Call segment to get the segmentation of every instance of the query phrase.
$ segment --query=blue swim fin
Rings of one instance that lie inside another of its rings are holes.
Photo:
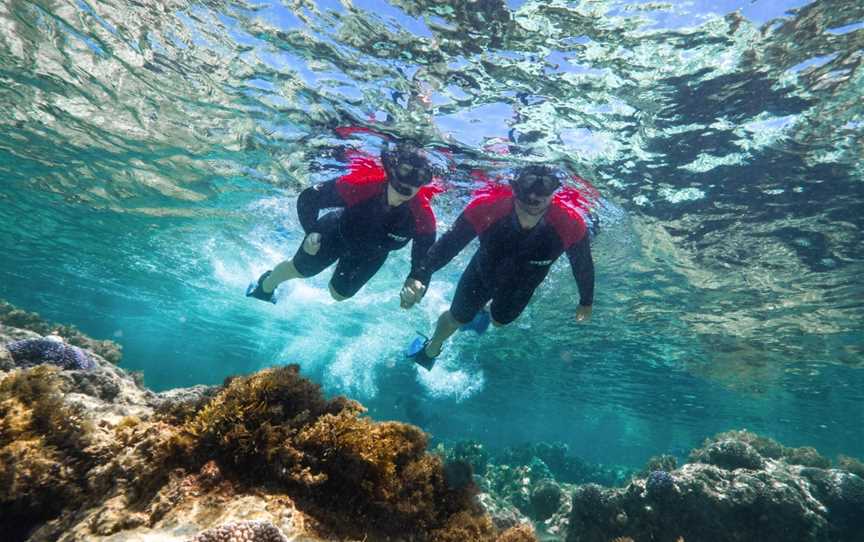
[[[413,361],[428,371],[431,370],[435,363],[436,357],[430,357],[426,354],[425,349],[429,342],[428,338],[422,335],[415,338],[406,350],[406,357],[413,359]]]
[[[485,310],[479,310],[472,321],[460,327],[460,331],[473,331],[480,335],[484,334],[490,326],[491,318],[489,311]]]
[[[274,294],[276,292],[265,293],[263,289],[263,282],[271,273],[271,271],[267,271],[261,275],[257,281],[249,284],[246,291],[246,296],[255,298],[270,303],[276,304],[276,300]]]

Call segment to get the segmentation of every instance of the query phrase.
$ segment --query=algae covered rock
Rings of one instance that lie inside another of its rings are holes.
[[[22,310],[0,299],[0,326],[22,330],[28,330],[42,336],[55,334],[65,339],[70,344],[96,354],[106,360],[114,364],[119,363],[122,357],[122,348],[118,343],[108,340],[96,340],[84,334],[74,326],[55,324],[45,320],[35,313]]]
[[[12,530],[9,536],[26,533],[35,526],[56,516],[67,506],[75,502],[86,490],[84,477],[94,459],[88,448],[92,442],[93,427],[84,417],[80,409],[65,403],[63,381],[58,377],[59,369],[49,366],[38,366],[31,369],[17,371],[0,378],[0,525],[10,526]]]
[[[475,474],[482,476],[486,473],[486,468],[489,462],[489,454],[480,442],[472,440],[458,442],[451,448],[447,450],[447,461],[463,461],[470,464]]]
[[[822,468],[830,467],[830,460],[821,455],[814,447],[787,447],[770,438],[743,429],[720,433],[711,438],[706,440],[702,448],[691,452],[691,460],[706,462],[727,468],[759,468],[753,452],[761,458],[768,459],[781,459],[790,464]],[[727,466],[736,464],[740,466]],[[719,463],[711,463],[715,460]]]
[[[289,542],[288,538],[272,523],[261,521],[246,521],[229,523],[203,531],[190,540],[190,542]]]
[[[702,449],[695,451],[691,454],[691,460],[717,466],[727,470],[740,469],[747,469],[756,470],[764,467],[764,461],[756,449],[749,444],[738,440],[728,439],[710,443]]]
[[[743,540],[817,542],[851,542],[859,540],[864,528],[864,480],[854,474],[835,469],[805,467],[786,460],[788,456],[803,449],[786,448],[746,433],[740,442],[734,434],[727,433],[711,439],[691,456],[700,460],[672,471],[654,470],[645,477],[636,478],[624,489],[608,489],[594,485],[580,486],[573,492],[567,542],[605,542],[617,537],[675,542],[680,538],[708,542],[735,542]],[[760,456],[760,448],[776,458]]]
[[[480,493],[477,497],[478,502],[482,506],[486,513],[491,516],[494,526],[498,529],[503,531],[521,524],[529,523],[529,519],[507,500],[499,496],[488,493]]]
[[[547,478],[553,478],[560,483],[598,483],[604,485],[620,485],[626,482],[630,474],[630,469],[615,468],[597,464],[590,463],[570,454],[568,446],[562,443],[526,443],[519,446],[508,447],[494,461],[500,465],[520,466],[524,465],[533,467],[541,464],[549,472],[545,474],[538,474],[538,479]]]
[[[543,521],[551,517],[560,507],[563,501],[563,489],[553,480],[542,480],[532,488],[530,499],[531,509],[531,517],[539,521]]]

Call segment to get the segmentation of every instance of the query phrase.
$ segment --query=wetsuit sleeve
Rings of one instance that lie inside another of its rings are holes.
[[[429,250],[424,262],[417,268],[416,272],[412,269],[411,278],[415,278],[428,287],[432,274],[446,265],[473,239],[477,236],[476,230],[463,213],[454,224]]]
[[[411,258],[411,269],[409,274],[409,278],[416,278],[422,274],[421,268],[426,259],[431,248],[434,244],[436,239],[436,235],[434,231],[433,233],[421,234],[416,235],[413,240]]]
[[[578,286],[580,295],[580,305],[589,306],[593,304],[594,282],[594,268],[593,259],[591,253],[589,236],[586,233],[581,240],[570,247],[567,252],[573,274]]]
[[[299,220],[306,234],[308,234],[316,231],[319,213],[321,209],[337,207],[345,207],[346,203],[338,191],[336,185],[337,180],[333,180],[316,184],[303,190],[299,196],[297,202],[297,209]]]

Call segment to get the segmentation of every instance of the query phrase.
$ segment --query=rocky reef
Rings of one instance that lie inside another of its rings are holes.
[[[122,357],[122,349],[118,343],[108,340],[95,340],[82,333],[74,326],[62,324],[56,324],[45,320],[36,313],[30,312],[17,308],[5,301],[0,300],[0,325],[6,326],[6,333],[14,335],[16,329],[32,332],[41,336],[56,333],[65,338],[69,344],[92,351],[105,360],[115,364],[119,363]]]
[[[342,396],[326,400],[317,385],[301,376],[295,364],[228,379],[223,386],[188,388],[155,394],[87,345],[101,344],[74,332],[93,365],[80,369],[58,366],[48,359],[41,365],[21,365],[6,346],[19,340],[40,339],[40,331],[62,336],[63,328],[30,326],[39,331],[14,327],[4,323],[0,325],[0,523],[4,528],[4,540],[51,541],[228,541],[409,540],[434,542],[479,541],[529,542],[537,539],[528,523],[498,529],[482,506],[470,474],[427,450],[427,436],[416,427],[398,422],[376,422],[365,416],[363,406]]]
[[[691,462],[673,470],[651,470],[646,476],[636,478],[624,489],[608,489],[592,484],[577,487],[573,492],[570,510],[566,512],[567,542],[605,542],[617,537],[623,540],[726,542],[753,540],[768,542],[794,541],[799,542],[817,541],[850,542],[861,540],[864,533],[864,479],[850,471],[858,463],[850,458],[842,458],[836,468],[813,448],[787,448],[771,439],[743,430],[718,434],[690,453]]]
[[[492,515],[495,525],[503,528],[531,521],[540,539],[579,542],[703,541],[707,542],[772,541],[852,542],[864,539],[864,463],[842,454],[834,464],[812,447],[791,448],[744,429],[718,434],[690,453],[689,462],[679,468],[675,457],[666,455],[652,457],[640,472],[589,464],[567,455],[565,445],[541,443],[507,449],[495,458],[476,441],[460,442],[445,450],[446,456],[473,464],[484,507]],[[611,488],[595,483],[582,483],[598,476],[606,477]],[[625,472],[630,478],[621,483]]]
[[[477,441],[429,451],[426,433],[409,424],[371,420],[361,404],[343,397],[325,398],[317,384],[302,377],[297,365],[279,366],[250,375],[229,378],[220,386],[202,386],[154,393],[99,352],[119,353],[119,349],[87,337],[76,330],[42,323],[37,316],[4,306],[2,310],[30,328],[15,327],[0,318],[0,523],[5,541],[314,542],[320,541],[503,542],[561,541],[565,542],[662,541],[736,542],[741,541],[856,542],[864,531],[864,464],[842,455],[834,464],[812,448],[790,448],[748,431],[730,431],[709,439],[681,466],[670,456],[653,457],[641,472],[589,464],[569,455],[561,444],[536,444],[515,448],[493,457]],[[67,364],[49,356],[37,364],[44,333],[54,334],[83,349],[91,364]],[[7,345],[29,339],[26,364]]]

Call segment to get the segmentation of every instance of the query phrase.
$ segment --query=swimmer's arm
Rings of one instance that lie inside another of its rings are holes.
[[[308,234],[316,231],[319,213],[321,209],[340,207],[345,207],[346,203],[336,188],[336,180],[332,180],[316,184],[303,190],[298,197],[297,202],[297,210],[299,220],[305,232]]]
[[[435,242],[429,250],[426,258],[416,271],[412,270],[411,278],[418,280],[427,288],[432,274],[445,266],[462,251],[469,242],[478,235],[474,227],[463,215],[459,217],[451,228]]]
[[[426,292],[426,286],[414,277],[422,275],[421,266],[425,260],[431,247],[435,241],[436,235],[434,231],[430,233],[415,235],[412,246],[412,254],[411,269],[400,293],[401,304],[402,308],[410,308],[424,297]]]
[[[414,237],[412,244],[411,268],[407,279],[411,279],[422,275],[421,267],[427,258],[430,250],[436,240],[436,232],[425,234],[419,234]]]
[[[583,307],[589,308],[593,305],[594,285],[595,280],[593,259],[591,253],[589,236],[586,233],[580,241],[576,243],[567,250],[567,255],[570,262],[572,272],[575,279],[580,293],[580,311],[583,311]]]

